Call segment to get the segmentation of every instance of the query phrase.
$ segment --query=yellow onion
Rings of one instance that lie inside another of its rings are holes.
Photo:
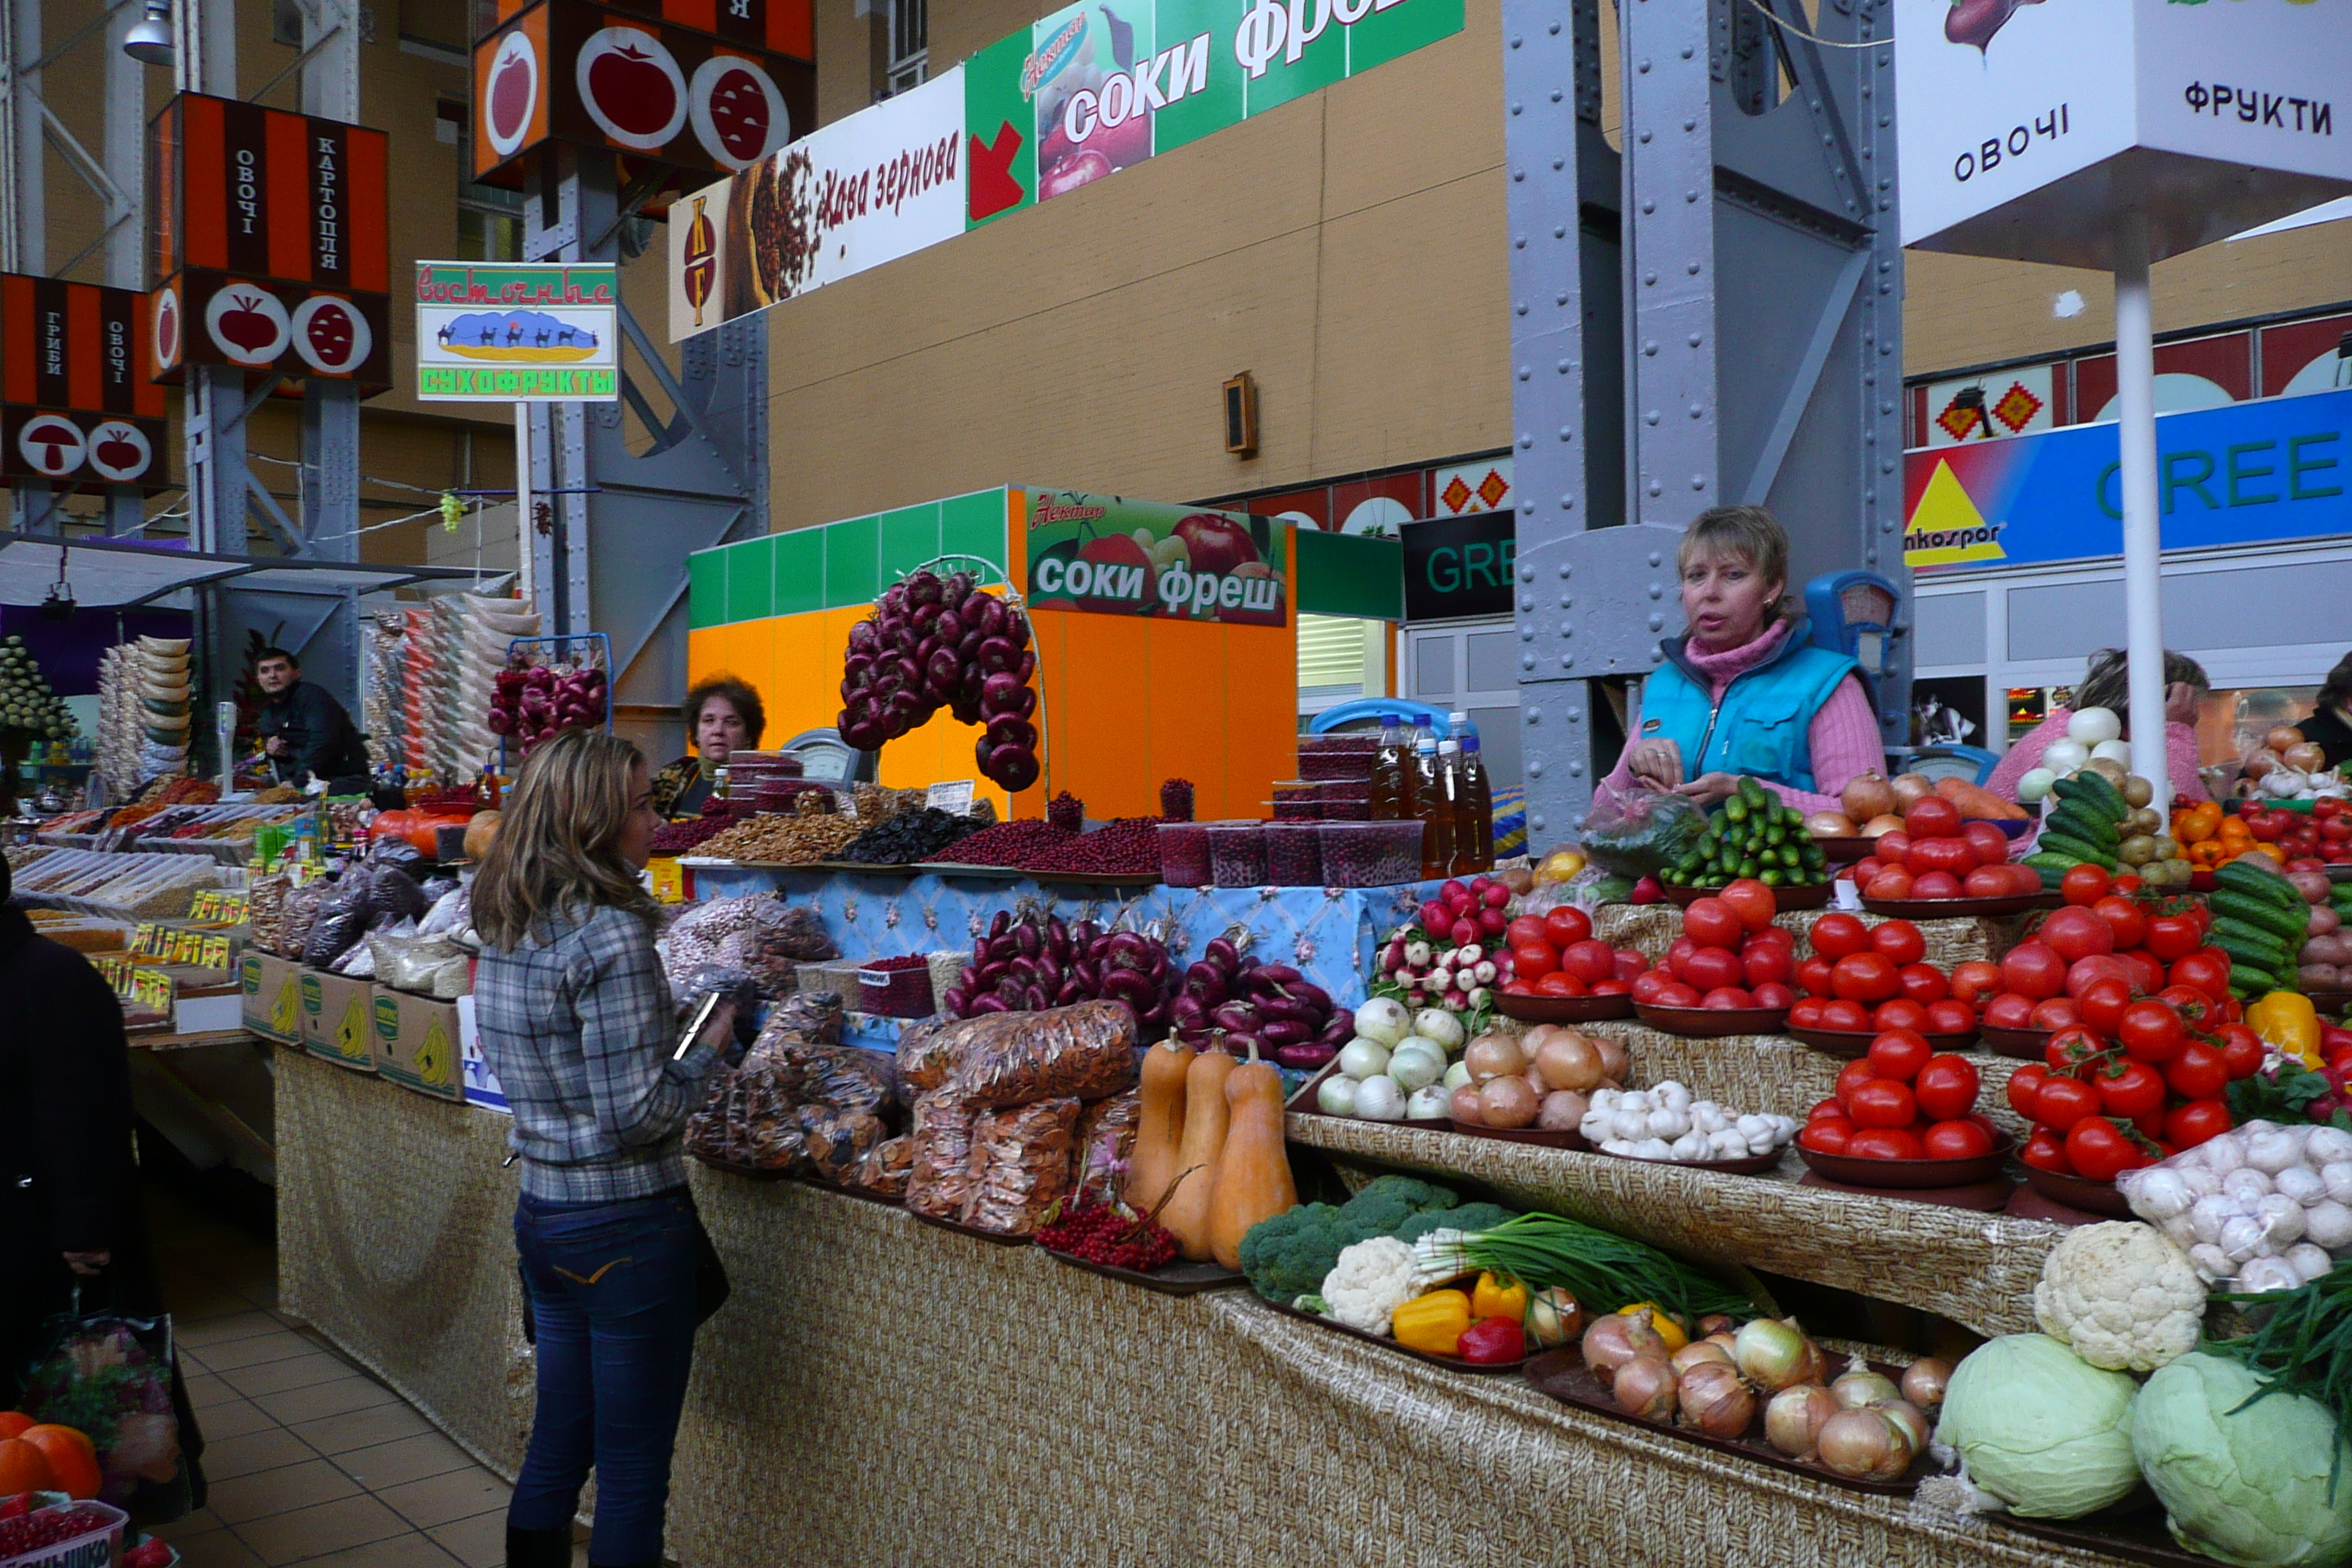
[[[1695,1366],[1703,1362],[1710,1362],[1728,1366],[1734,1365],[1726,1347],[1711,1340],[1691,1342],[1674,1352],[1669,1360],[1678,1374],[1686,1373]]]
[[[1664,1421],[1673,1418],[1677,1409],[1677,1375],[1664,1357],[1647,1354],[1636,1357],[1618,1369],[1612,1390],[1620,1408],[1629,1414],[1649,1419]]]
[[[1606,1386],[1619,1369],[1640,1355],[1650,1354],[1664,1362],[1667,1354],[1664,1342],[1644,1315],[1640,1320],[1612,1313],[1594,1320],[1585,1331],[1580,1348],[1582,1359]]]
[[[1791,1321],[1778,1321],[1767,1318],[1751,1321],[1739,1329],[1734,1338],[1733,1360],[1740,1373],[1769,1394],[1799,1384],[1819,1381],[1810,1342]]]
[[[1892,1380],[1858,1365],[1855,1369],[1845,1373],[1830,1384],[1831,1391],[1843,1408],[1853,1409],[1900,1397],[1900,1390]]]
[[[1819,1430],[1840,1408],[1827,1390],[1814,1384],[1787,1387],[1773,1395],[1765,1409],[1766,1439],[1780,1452],[1792,1458],[1808,1459],[1816,1456]]]
[[[1924,1412],[1932,1414],[1941,1405],[1953,1369],[1949,1363],[1935,1357],[1925,1357],[1914,1363],[1905,1370],[1900,1384],[1903,1397]]]
[[[1684,1370],[1677,1388],[1678,1423],[1717,1438],[1729,1439],[1744,1435],[1755,1418],[1755,1394],[1727,1362],[1706,1361]]]
[[[1924,1451],[1932,1439],[1933,1427],[1925,1413],[1906,1400],[1894,1399],[1875,1402],[1868,1408],[1880,1414],[1902,1429],[1906,1442],[1914,1454]]]
[[[1825,1420],[1817,1434],[1819,1461],[1835,1473],[1852,1478],[1887,1480],[1898,1479],[1908,1469],[1915,1457],[1906,1431],[1881,1411],[1865,1408],[1843,1410]]]
[[[1701,1336],[1711,1338],[1720,1335],[1725,1336],[1728,1343],[1728,1337],[1737,1327],[1735,1321],[1726,1314],[1715,1313],[1702,1316],[1696,1323],[1696,1331]]]
[[[1581,1325],[1581,1307],[1571,1294],[1558,1286],[1533,1291],[1522,1324],[1529,1341],[1542,1349],[1559,1348],[1575,1338]]]

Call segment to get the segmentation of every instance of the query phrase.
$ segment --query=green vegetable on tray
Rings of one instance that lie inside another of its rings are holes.
[[[1753,777],[1741,776],[1733,794],[1717,805],[1696,841],[1657,875],[1668,886],[1717,889],[1742,877],[1758,879],[1769,886],[1810,887],[1830,880],[1826,855],[1805,826],[1804,813],[1782,803]]]
[[[1557,1287],[1567,1290],[1591,1315],[1610,1312],[1636,1302],[1652,1302],[1689,1321],[1717,1311],[1745,1320],[1758,1315],[1759,1305],[1747,1295],[1653,1247],[1557,1215],[1529,1213],[1479,1233],[1443,1228],[1431,1231],[1413,1243],[1417,1280],[1438,1285],[1466,1273],[1487,1271],[1538,1289]]]

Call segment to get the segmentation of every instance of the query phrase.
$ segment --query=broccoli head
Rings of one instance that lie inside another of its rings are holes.
[[[1301,1295],[1318,1293],[1342,1249],[1359,1238],[1348,1226],[1339,1208],[1320,1203],[1298,1206],[1253,1226],[1244,1237],[1239,1249],[1242,1267],[1253,1288],[1265,1299],[1286,1305]]]
[[[1422,1211],[1409,1217],[1394,1234],[1395,1238],[1410,1244],[1433,1230],[1450,1228],[1475,1234],[1495,1227],[1514,1217],[1513,1212],[1490,1203],[1472,1203],[1456,1208]]]
[[[1456,1195],[1451,1191],[1412,1177],[1392,1174],[1378,1177],[1359,1192],[1339,1211],[1351,1232],[1350,1240],[1391,1236],[1412,1215],[1424,1211],[1448,1209],[1456,1205]]]

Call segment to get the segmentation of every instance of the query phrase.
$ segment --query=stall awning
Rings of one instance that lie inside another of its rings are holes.
[[[41,605],[59,582],[62,552],[65,580],[78,605],[87,608],[188,607],[189,591],[208,583],[233,584],[240,589],[327,595],[379,592],[427,581],[469,581],[478,574],[467,568],[313,561],[291,558],[215,555],[115,541],[73,540],[22,535],[0,535],[0,605]]]

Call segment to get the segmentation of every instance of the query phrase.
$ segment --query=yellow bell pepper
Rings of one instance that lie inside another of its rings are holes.
[[[2320,1052],[2321,1026],[2313,1002],[2302,994],[2282,990],[2271,992],[2245,1009],[2245,1021],[2267,1045],[2301,1062],[2307,1070],[2316,1070],[2323,1065]]]
[[[1669,1355],[1688,1344],[1688,1334],[1685,1328],[1654,1302],[1642,1301],[1622,1308],[1619,1315],[1637,1320],[1646,1316],[1664,1342]]]
[[[1450,1289],[1432,1291],[1396,1307],[1391,1316],[1391,1333],[1399,1345],[1428,1353],[1457,1355],[1461,1335],[1472,1325],[1471,1300],[1463,1291]]]
[[[1527,1287],[1515,1280],[1506,1280],[1489,1271],[1481,1273],[1471,1294],[1471,1313],[1474,1319],[1502,1317],[1514,1321],[1524,1321],[1529,1302],[1529,1293]]]

